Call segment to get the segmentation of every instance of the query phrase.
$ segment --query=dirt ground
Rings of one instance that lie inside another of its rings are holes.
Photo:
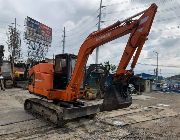
[[[94,119],[90,118],[82,118],[71,121],[66,124],[63,128],[59,128],[39,118],[34,118],[31,114],[27,114],[23,109],[23,104],[25,99],[34,96],[29,94],[26,90],[16,89],[9,89],[5,91],[0,91],[0,140],[13,139],[17,139],[21,140],[30,139],[44,140],[63,139],[123,139],[127,140],[142,139],[172,140],[176,140],[180,139],[180,94],[155,92],[149,93],[143,93],[143,95],[133,95],[133,104],[129,108],[108,112],[104,112],[98,113]]]

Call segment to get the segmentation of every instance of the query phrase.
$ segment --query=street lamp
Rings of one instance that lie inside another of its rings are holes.
[[[157,58],[157,62],[156,73],[156,82],[158,82],[158,57],[159,53],[156,51],[152,51],[156,54]]]

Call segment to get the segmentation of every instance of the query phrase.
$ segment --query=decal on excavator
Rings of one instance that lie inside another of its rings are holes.
[[[43,82],[43,80],[37,79],[35,79],[35,82]]]
[[[148,20],[149,16],[148,16],[144,17],[144,18],[140,20],[139,25],[139,29],[136,31],[141,32],[142,32],[144,28],[143,24]]]
[[[96,41],[98,41],[106,38],[110,36],[111,36],[111,32],[107,33],[103,35],[96,38]]]

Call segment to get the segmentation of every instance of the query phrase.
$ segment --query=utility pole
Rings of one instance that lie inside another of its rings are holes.
[[[11,24],[14,24],[13,37],[13,41],[12,46],[13,44],[12,49],[12,58],[14,63],[15,50],[16,44],[16,34],[17,36],[16,31],[16,17],[14,23]]]
[[[13,25],[9,25],[7,37],[8,37],[7,43],[8,47],[8,51],[9,51],[11,56],[11,60],[9,61],[11,61],[12,69],[13,70],[14,65],[15,61],[21,60],[20,59],[21,55],[20,51],[21,53],[21,40],[20,33],[17,28],[17,22],[16,18],[14,18],[14,22],[10,24],[12,24]]]
[[[159,53],[155,51],[153,52],[156,53],[157,58],[157,62],[156,73],[156,82],[158,82],[158,57]]]
[[[17,38],[17,34],[16,27],[17,29],[16,25],[17,27],[16,23],[17,25],[16,21],[16,17],[14,23],[14,30],[13,37],[14,35],[13,40],[12,53],[12,63],[11,61],[12,65],[12,76],[14,72],[14,61],[15,59],[14,60],[15,54],[15,48],[17,44],[16,45]]]
[[[102,0],[100,0],[100,5],[98,19],[98,30],[100,30],[101,26],[101,16],[102,12],[101,14],[102,8]],[[96,59],[95,64],[98,64],[98,59],[99,51],[99,47],[97,47],[96,50]]]
[[[63,35],[63,41],[62,39],[63,44],[63,48],[62,52],[64,55],[65,45],[65,36],[66,38],[65,32],[65,28],[64,26]]]

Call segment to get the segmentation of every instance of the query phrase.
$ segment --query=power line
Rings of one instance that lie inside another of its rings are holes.
[[[70,35],[65,36],[68,38],[72,38],[72,37],[75,38],[73,37],[78,35],[77,34],[81,34],[79,35],[81,36],[89,30],[95,29],[93,28],[97,25],[94,25],[90,26],[90,27],[85,29],[83,32],[82,28],[80,32],[75,32]],[[68,39],[70,40],[72,39]],[[78,36],[78,37],[79,37],[80,36]]]
[[[120,13],[132,10],[143,9],[147,7],[148,6],[150,5],[148,4],[143,4],[143,6],[139,7],[139,6],[137,7],[133,7],[129,9],[126,9],[118,11],[113,11],[106,14],[108,15],[109,14]],[[180,8],[180,6],[173,6],[175,7],[168,8],[161,10],[158,9],[158,13],[157,14],[160,12],[172,11],[173,10]],[[116,6],[119,5],[125,4],[129,2],[130,1],[122,1],[124,2],[110,4],[108,5],[107,3],[106,7],[108,8],[110,5],[110,7],[114,5]]]
[[[87,26],[84,26],[86,29],[83,33],[82,30],[82,25],[81,28],[81,32],[77,31],[79,32],[73,32],[73,33],[69,35],[69,33],[67,33],[67,36],[65,37],[70,38],[75,37],[72,35],[76,35],[77,36],[77,34],[80,34],[78,37],[84,37],[85,34],[87,34],[87,30],[91,30],[93,29],[93,27],[97,26],[95,25],[94,25],[92,26],[88,29],[87,28]],[[99,9],[100,12],[101,10],[100,9],[104,7],[104,6],[101,5]],[[79,39],[74,41],[77,42],[78,45],[80,41],[77,41],[81,39]],[[72,42],[72,39],[67,39],[67,40]],[[74,30],[70,30],[67,32],[73,31]],[[94,18],[90,20],[92,21],[91,22],[92,22]],[[100,17],[100,14],[97,16]],[[89,23],[89,22],[85,22],[88,23]],[[85,25],[84,23],[83,25]],[[94,13],[93,12],[93,14],[94,14]],[[76,29],[77,29],[77,28],[76,27]],[[71,42],[71,44],[72,44],[72,43]],[[74,46],[74,43],[73,44]]]
[[[80,33],[79,34],[82,32],[75,32],[72,34],[67,36],[67,38],[71,37],[75,37],[73,35]],[[161,19],[163,20],[158,20],[158,22],[166,20],[169,20],[167,19]],[[131,11],[133,9],[137,9],[139,7],[134,7],[136,8],[131,8]],[[168,11],[168,9],[163,10],[166,11]],[[176,6],[175,10],[177,8]],[[83,35],[85,33],[84,31]],[[79,28],[74,28],[77,29]],[[71,40],[73,39],[68,39]],[[87,21],[86,23],[88,23]],[[84,23],[83,25],[85,25]],[[159,30],[161,30],[160,28]],[[72,31],[71,29],[70,31]],[[170,8],[169,7],[169,9],[170,9]],[[171,9],[172,9],[172,8],[171,7]],[[172,17],[171,18],[172,20]],[[110,20],[109,19],[109,21],[110,21]],[[115,20],[114,19],[114,21],[115,21]],[[82,31],[82,30],[81,29],[81,31]]]
[[[72,38],[67,38],[67,37],[66,35],[67,40],[66,38],[66,45],[68,46],[73,46],[73,45],[81,43],[83,40],[83,39],[87,37],[89,33],[91,33],[93,28],[90,29],[90,30],[82,32],[80,35],[77,35],[73,36],[73,40]],[[96,25],[92,26],[92,27],[96,27],[94,26]],[[70,45],[69,43],[70,41]],[[69,45],[67,45],[67,44],[68,44]]]
[[[116,13],[120,13],[134,10],[139,9],[143,9],[149,5],[150,4],[145,4],[144,6],[140,7],[133,7],[129,9],[119,10],[121,11],[115,11],[107,13],[105,14],[110,15]],[[180,6],[173,6],[175,7],[165,8],[167,9],[158,10],[158,13],[156,14],[159,14],[159,12],[163,12],[163,13],[168,11],[172,11],[176,9],[179,9],[180,7]]]
[[[119,13],[126,12],[126,11],[130,11],[134,10],[141,9],[145,8],[145,6],[141,7],[133,7],[129,9],[126,9],[118,11],[114,11],[106,13],[108,15]]]
[[[156,31],[162,30],[163,31],[162,29],[160,29]],[[67,36],[68,38],[71,37],[71,36]],[[86,32],[83,32],[84,35]],[[164,11],[168,11],[168,10],[164,10]],[[164,19],[161,20],[162,22]],[[75,41],[78,42],[78,40]],[[159,19],[158,22],[160,21]],[[79,34],[80,32],[78,32]],[[72,35],[72,36],[74,36]],[[131,8],[132,9],[132,8]],[[137,9],[137,8],[136,9]],[[172,18],[172,17],[171,18]],[[168,19],[167,20],[168,20]],[[71,31],[71,30],[70,30]],[[70,40],[70,39],[69,39]],[[80,39],[79,39],[80,40]],[[74,44],[73,44],[74,45]]]
[[[162,65],[158,65],[161,67],[176,68],[180,68],[180,66],[174,66]],[[156,64],[150,64],[142,63],[138,63],[137,64],[141,65],[154,66],[158,66]]]
[[[158,63],[158,66],[162,67],[171,68],[178,68],[179,70],[180,66],[176,65],[159,65]],[[140,65],[144,65],[156,67],[157,65],[157,64],[153,64],[147,63],[149,64],[145,63],[141,63],[139,62],[136,64]],[[116,58],[120,58],[119,54],[118,56],[114,56],[109,58],[109,60]],[[105,58],[105,57],[104,56],[104,58]]]
[[[157,23],[161,22],[168,21],[175,19],[178,19],[180,16],[178,14],[176,17],[172,17],[160,19],[155,20],[154,23],[156,23],[157,21]]]
[[[81,23],[76,25],[73,29],[69,30],[66,30],[66,34],[70,34],[65,37],[70,37],[77,34],[77,33],[81,33],[81,32],[83,28],[87,28],[87,24],[90,25],[90,23],[94,21],[96,18],[97,17],[92,16],[98,11],[96,11],[94,12],[89,15],[88,14],[88,19],[86,19],[86,22],[81,22]],[[60,34],[61,30],[62,29],[53,29],[54,32],[59,32]],[[91,18],[92,17],[94,18]],[[80,28],[77,28],[78,27]]]
[[[151,32],[162,32],[171,31],[171,33],[173,29],[174,30],[178,31],[179,30],[180,32],[180,25],[176,25],[178,26],[171,26],[167,28],[166,28],[152,29]],[[173,37],[175,37],[180,38],[178,36],[180,35],[178,34],[173,34]],[[169,36],[162,36],[168,38],[172,37],[172,35],[171,35],[167,35]]]
[[[92,32],[92,29],[96,29],[93,27],[96,27],[96,25],[93,25],[91,28],[83,32],[78,36],[76,36],[78,35],[74,36],[73,40],[74,38],[73,42],[72,39],[68,39],[70,38],[66,39],[66,46],[73,46],[71,47],[78,45],[82,43],[85,37],[86,38],[88,35],[88,34]],[[74,39],[77,38],[79,39]],[[71,42],[70,44],[68,43]],[[86,34],[87,36],[85,36]]]
[[[129,3],[135,3],[133,2],[138,3],[142,3],[142,2],[142,0],[126,0],[126,1],[114,3],[109,4],[105,4],[108,6],[121,5]],[[154,1],[154,3],[159,4],[165,4],[171,2],[175,1],[173,0],[165,0],[167,1],[163,0],[164,1],[160,0],[162,1],[158,0],[160,1]],[[148,4],[153,3],[153,1],[143,1],[144,2],[146,2],[146,5],[150,5]]]
[[[73,28],[73,29],[65,31],[68,33],[68,32],[72,32],[73,30],[73,32],[79,29],[77,28],[79,25],[82,30],[82,27],[87,27],[86,23],[87,24],[88,24],[92,22],[96,19],[94,16],[94,13],[95,15],[97,11],[93,12],[92,14],[88,15],[88,19],[86,19],[86,22],[82,22]],[[94,17],[93,18],[90,19],[90,17]],[[90,20],[91,22],[89,22]]]

